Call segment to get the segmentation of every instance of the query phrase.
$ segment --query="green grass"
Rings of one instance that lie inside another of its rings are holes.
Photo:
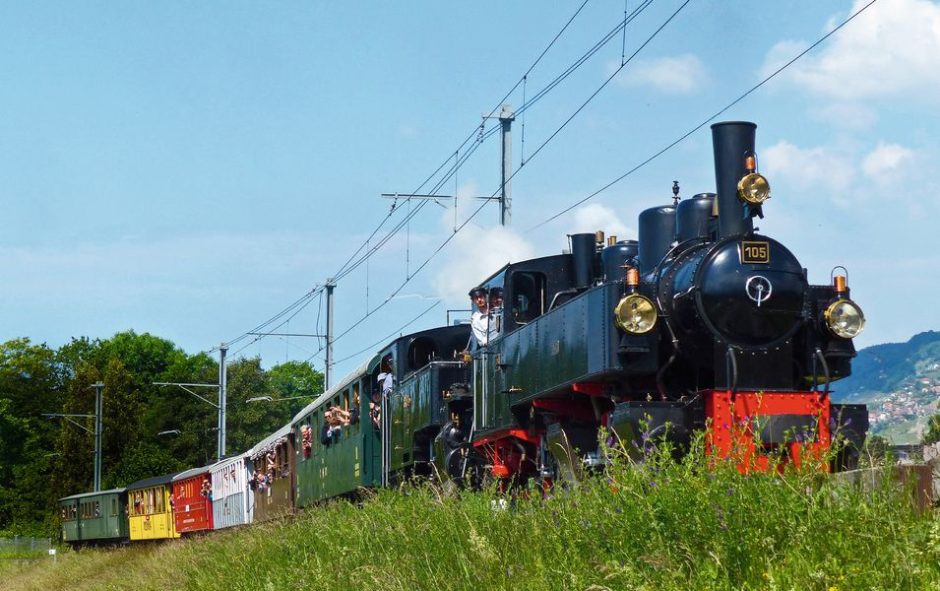
[[[906,492],[890,485],[868,492],[837,484],[811,470],[777,475],[739,475],[731,465],[709,465],[698,452],[677,463],[660,453],[637,467],[620,460],[604,474],[543,500],[539,495],[519,496],[500,510],[495,492],[448,494],[424,484],[375,493],[359,506],[340,500],[309,510],[295,518],[189,540],[115,550],[89,550],[62,553],[57,561],[0,566],[4,590],[117,589],[371,590],[608,589],[820,589],[940,589],[940,518],[932,512],[919,513],[912,509]]]

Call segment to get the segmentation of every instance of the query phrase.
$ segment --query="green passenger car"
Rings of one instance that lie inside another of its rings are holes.
[[[467,344],[469,333],[467,324],[427,330],[399,337],[296,415],[292,423],[293,434],[297,443],[297,506],[301,507],[331,497],[353,493],[359,489],[380,486],[410,473],[430,474],[431,470],[433,440],[450,418],[445,400],[453,383],[470,381],[468,365],[455,359]],[[337,408],[348,421],[340,425],[329,425],[328,414],[330,408]]]
[[[378,429],[373,425],[369,411],[369,405],[372,377],[371,370],[378,365],[379,357],[377,356],[357,369],[297,414],[292,423],[295,439],[298,443],[296,464],[297,480],[297,506],[302,507],[323,499],[353,492],[362,487],[370,487],[381,483],[379,469],[381,442]],[[327,434],[330,428],[326,416],[327,410],[334,405],[353,415],[351,422]]]
[[[74,546],[99,543],[119,543],[127,541],[129,536],[127,510],[127,489],[119,488],[105,491],[86,493],[65,497],[59,500],[62,540]]]

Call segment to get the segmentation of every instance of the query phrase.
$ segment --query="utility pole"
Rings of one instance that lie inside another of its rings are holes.
[[[511,149],[511,125],[514,120],[514,115],[510,105],[503,104],[499,118],[501,126],[502,136],[502,161],[500,201],[501,209],[500,222],[502,226],[508,226],[511,222],[511,180],[512,172]]]
[[[94,446],[93,483],[94,492],[99,492],[101,485],[102,457],[102,432],[103,402],[102,391],[104,384],[101,382],[97,382],[88,387],[95,388],[96,393],[95,408],[95,415],[83,414],[44,413],[42,416],[48,418],[62,418],[85,431],[94,435],[95,442]],[[75,420],[75,418],[94,418],[94,429],[92,430]]]
[[[95,457],[94,480],[94,492],[99,492],[101,484],[102,458],[102,426],[103,404],[102,390],[104,385],[102,382],[96,382],[93,386],[96,392],[95,415]]]
[[[226,454],[226,391],[227,380],[226,361],[227,344],[223,342],[219,347],[220,356],[219,373],[218,432],[218,459],[220,460],[224,458]]]
[[[325,383],[324,391],[329,390],[331,384],[333,360],[333,340],[334,336],[333,327],[334,313],[333,292],[336,285],[334,278],[328,278],[325,285],[327,296],[327,311],[326,350],[325,373],[324,379]]]

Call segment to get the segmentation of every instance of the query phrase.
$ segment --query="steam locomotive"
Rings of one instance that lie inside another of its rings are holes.
[[[395,482],[406,475],[424,475],[470,482],[488,474],[505,483],[537,483],[547,486],[557,479],[574,479],[607,461],[599,442],[603,432],[630,451],[649,438],[665,437],[682,450],[696,431],[706,432],[707,453],[740,459],[741,470],[771,470],[827,451],[837,430],[846,443],[830,468],[834,471],[853,467],[869,426],[865,406],[831,403],[829,384],[850,374],[854,339],[864,327],[864,314],[850,296],[845,273],[833,271],[830,285],[810,285],[804,268],[781,242],[756,232],[753,224],[770,195],[768,180],[757,171],[754,123],[729,122],[712,125],[717,193],[704,193],[672,202],[640,213],[638,241],[605,240],[600,233],[570,235],[571,252],[507,264],[479,285],[503,296],[505,304],[489,312],[500,331],[485,345],[463,355],[471,333],[467,324],[434,328],[394,339],[296,415],[292,421],[240,456],[187,473],[142,481],[101,498],[78,495],[61,500],[64,539],[75,540],[75,520],[104,519],[91,507],[111,506],[151,524],[164,518],[167,538],[194,527],[176,502],[189,480],[211,483],[202,527],[211,528],[266,519],[325,499]],[[341,408],[353,419],[338,427],[329,408]]]
[[[847,443],[831,468],[853,468],[869,425],[865,406],[832,404],[828,386],[849,374],[855,351],[852,340],[864,328],[864,314],[850,296],[845,274],[833,272],[831,285],[810,285],[804,268],[783,244],[754,230],[754,217],[763,217],[763,205],[770,195],[769,182],[756,170],[755,123],[729,122],[712,125],[717,191],[641,212],[638,241],[604,241],[601,233],[571,235],[571,252],[507,265],[482,283],[485,288],[502,290],[507,304],[499,311],[502,334],[473,356],[472,405],[458,398],[451,402],[451,418],[436,442],[437,471],[457,477],[466,475],[467,456],[476,456],[498,478],[550,480],[577,477],[583,470],[605,462],[598,448],[599,430],[604,427],[631,450],[644,438],[664,436],[682,448],[695,430],[706,430],[709,453],[748,459],[741,469],[773,470],[768,452],[798,464],[807,453],[818,455],[829,448],[836,426]]]

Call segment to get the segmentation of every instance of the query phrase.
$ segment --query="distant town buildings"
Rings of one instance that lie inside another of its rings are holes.
[[[896,434],[902,429],[919,438],[930,416],[940,413],[938,406],[940,399],[940,363],[934,362],[926,366],[914,377],[908,380],[897,390],[886,393],[883,399],[869,402],[869,419],[873,434]]]

